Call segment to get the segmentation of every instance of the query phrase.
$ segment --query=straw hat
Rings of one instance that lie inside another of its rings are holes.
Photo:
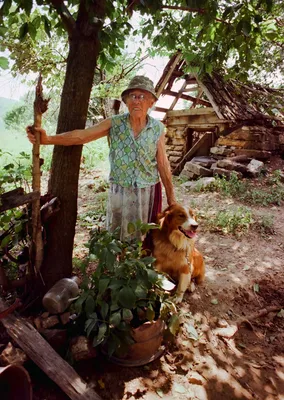
[[[144,76],[135,76],[130,82],[127,88],[121,94],[122,100],[126,94],[131,90],[137,89],[144,90],[152,94],[155,98],[155,100],[158,100],[158,98],[155,92],[153,81],[148,78]]]

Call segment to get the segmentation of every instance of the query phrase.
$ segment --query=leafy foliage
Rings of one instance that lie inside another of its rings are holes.
[[[83,290],[80,297],[75,304],[76,311],[84,317],[86,335],[92,338],[94,347],[103,343],[110,356],[114,353],[121,355],[127,353],[128,347],[133,341],[131,330],[146,321],[151,321],[160,317],[169,323],[169,331],[175,334],[178,328],[177,316],[173,317],[176,313],[175,305],[169,300],[169,293],[163,289],[164,276],[156,272],[153,267],[154,258],[143,255],[142,244],[135,239],[130,239],[124,242],[120,242],[118,230],[112,233],[102,230],[97,230],[92,233],[89,245],[90,259],[98,263],[95,271],[90,278],[86,275],[82,286]],[[134,233],[133,228],[145,233],[150,229],[158,228],[154,225],[138,223],[129,225],[129,232]]]
[[[269,72],[278,71],[283,73],[284,25],[283,21],[284,5],[281,0],[222,1],[218,0],[172,0],[166,3],[160,0],[150,1],[143,0],[128,2],[121,0],[114,2],[106,0],[100,3],[105,9],[102,28],[99,34],[101,49],[98,63],[102,70],[111,70],[117,65],[117,58],[121,56],[125,45],[125,40],[131,35],[150,40],[149,53],[153,55],[181,51],[191,71],[211,73],[214,69],[226,68],[226,75],[233,75],[243,79],[248,78],[248,71],[263,75],[264,71]],[[95,11],[95,2],[72,0],[62,3],[47,0],[46,5],[41,0],[37,0],[34,8],[32,1],[24,2],[20,0],[4,0],[1,10],[2,20],[0,27],[0,35],[4,38],[3,46],[11,51],[16,64],[13,68],[25,72],[31,70],[49,73],[56,69],[57,74],[62,66],[63,70],[66,59],[67,36],[66,32],[68,24],[78,16],[80,3],[86,3],[92,21],[87,22],[94,26],[100,21],[99,11]],[[140,29],[133,29],[131,15],[137,10],[143,18]],[[1,68],[7,68],[7,61],[2,57],[0,61]]]
[[[0,265],[6,269],[6,274],[10,277],[14,277],[17,270],[17,262],[20,262],[21,253],[27,244],[29,237],[29,233],[28,226],[29,216],[26,208],[19,207],[7,211],[0,214]],[[31,171],[29,166],[26,161],[31,157],[25,153],[23,151],[17,159],[3,166],[3,167],[0,171],[0,194],[20,186],[27,188],[29,188],[31,177]],[[0,149],[0,158],[3,157],[3,153]]]

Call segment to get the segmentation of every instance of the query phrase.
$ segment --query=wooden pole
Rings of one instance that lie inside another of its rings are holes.
[[[62,359],[55,351],[44,339],[40,334],[26,319],[11,314],[1,320],[8,333],[11,337],[23,350],[34,363],[40,368],[68,395],[71,400],[103,400],[95,391],[88,387],[86,383],[67,362]],[[7,309],[8,305],[0,298],[0,312]]]
[[[40,214],[40,198],[39,198],[32,202],[32,261],[34,266],[34,270],[36,275],[39,273],[43,258],[43,247],[42,230]],[[34,109],[34,123],[33,127],[37,128],[41,128],[42,118],[42,114],[46,111],[48,107],[48,103],[49,99],[45,100],[43,99],[42,88],[42,78],[40,74],[36,88],[35,94]],[[41,176],[40,167],[40,133],[36,132],[35,133],[36,142],[33,146],[32,155],[32,174],[33,178],[32,183],[32,187],[34,192],[40,192],[40,180]]]

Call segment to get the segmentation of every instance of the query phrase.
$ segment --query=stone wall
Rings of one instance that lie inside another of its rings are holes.
[[[166,136],[166,150],[171,167],[173,169],[176,167],[181,160],[185,153],[186,147],[186,127],[182,126],[180,127],[174,127],[176,128],[171,127],[167,129]]]

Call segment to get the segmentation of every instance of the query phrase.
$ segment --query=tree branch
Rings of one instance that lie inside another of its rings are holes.
[[[71,36],[74,30],[75,26],[75,20],[64,3],[63,0],[49,0],[50,4],[53,6],[60,16],[63,24],[65,28],[69,35],[70,36]]]

